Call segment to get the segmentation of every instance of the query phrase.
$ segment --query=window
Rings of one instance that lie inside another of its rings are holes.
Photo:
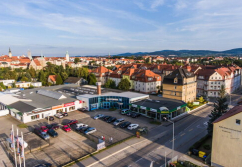
[[[239,125],[240,125],[241,120],[240,119],[236,119],[236,124]]]
[[[34,120],[39,118],[39,115],[35,115],[30,117],[32,118],[30,119]]]
[[[178,88],[176,87],[175,85],[174,89]]]
[[[174,80],[174,83],[177,83],[178,81],[178,79],[176,77]]]
[[[213,84],[213,82],[210,83]]]

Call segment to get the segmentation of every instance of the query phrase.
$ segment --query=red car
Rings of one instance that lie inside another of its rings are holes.
[[[71,130],[71,128],[67,125],[65,125],[61,128],[66,132],[72,131]]]
[[[67,125],[77,124],[79,122],[76,120],[69,120],[71,121],[67,122]]]
[[[45,126],[41,126],[40,130],[43,132],[47,132],[48,130],[49,129]]]

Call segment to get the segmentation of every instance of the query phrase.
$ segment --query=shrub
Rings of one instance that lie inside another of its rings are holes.
[[[205,136],[199,140],[192,146],[189,148],[189,151],[192,151],[193,149],[197,149],[202,145],[200,144],[204,144],[202,143],[210,137],[211,136],[207,135]]]

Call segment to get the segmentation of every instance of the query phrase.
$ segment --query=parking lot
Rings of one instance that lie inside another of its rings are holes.
[[[144,117],[132,118],[125,115],[121,115],[119,111],[97,110],[98,111],[86,112],[84,113],[79,111],[75,111],[68,113],[69,115],[60,119],[55,117],[55,121],[50,121],[49,123],[57,123],[60,125],[64,124],[70,120],[76,119],[78,122],[86,124],[90,127],[93,127],[97,129],[97,131],[91,134],[87,135],[82,134],[75,131],[66,132],[61,129],[56,130],[59,135],[58,137],[54,138],[51,137],[49,141],[45,141],[38,136],[32,133],[34,128],[44,126],[48,124],[48,121],[44,119],[32,122],[27,124],[29,128],[25,129],[20,129],[24,134],[25,141],[31,146],[33,144],[29,141],[36,141],[33,143],[42,143],[46,146],[40,149],[36,150],[29,151],[26,155],[26,166],[35,166],[35,165],[47,162],[53,164],[53,166],[58,166],[66,163],[70,161],[81,157],[96,150],[96,146],[98,142],[98,138],[105,137],[106,141],[106,146],[110,144],[109,139],[111,137],[113,138],[113,142],[117,142],[121,140],[131,136],[135,134],[136,130],[129,130],[126,128],[120,128],[119,126],[115,126],[111,123],[108,123],[100,119],[94,121],[93,116],[98,114],[102,114],[116,117],[117,119],[122,118],[133,123],[138,124],[142,127],[148,127],[148,129],[154,128],[156,126],[149,123],[150,119]],[[21,123],[10,116],[2,118],[2,122],[7,125],[8,128],[0,128],[1,135],[6,138],[9,137],[10,129],[12,124],[16,125]],[[26,151],[30,149],[28,148]]]

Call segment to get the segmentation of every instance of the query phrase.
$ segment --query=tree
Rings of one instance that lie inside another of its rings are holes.
[[[58,74],[57,73],[56,81],[56,85],[60,85],[64,82],[63,81],[60,75]]]
[[[114,88],[112,89],[116,88],[116,84],[115,83],[112,79],[108,79],[106,83],[104,85],[105,88]]]
[[[4,82],[0,82],[0,87],[1,91],[3,88],[5,91],[6,88],[4,84],[2,83]]]
[[[24,75],[21,79],[21,81],[29,82],[28,81],[30,80],[25,76]]]
[[[208,126],[207,128],[208,134],[212,136],[213,132],[213,122],[225,113],[227,112],[228,108],[227,98],[225,88],[223,84],[221,87],[221,90],[219,92],[219,96],[214,103],[214,108],[211,112],[209,121],[208,122]]]
[[[202,103],[205,101],[202,95],[199,99],[199,102]]]
[[[122,79],[118,85],[118,89],[123,90],[129,90],[131,85],[128,79],[126,78],[124,79]]]
[[[12,88],[16,88],[16,85],[14,81],[12,84]]]
[[[31,69],[30,67],[29,72],[32,78],[35,78],[36,77],[36,73],[35,69],[31,66]]]
[[[74,62],[76,65],[79,61],[80,63],[80,60],[77,56],[74,60]]]
[[[96,85],[97,80],[95,75],[92,73],[88,76],[88,80],[87,78],[88,82],[88,84],[91,85]]]

